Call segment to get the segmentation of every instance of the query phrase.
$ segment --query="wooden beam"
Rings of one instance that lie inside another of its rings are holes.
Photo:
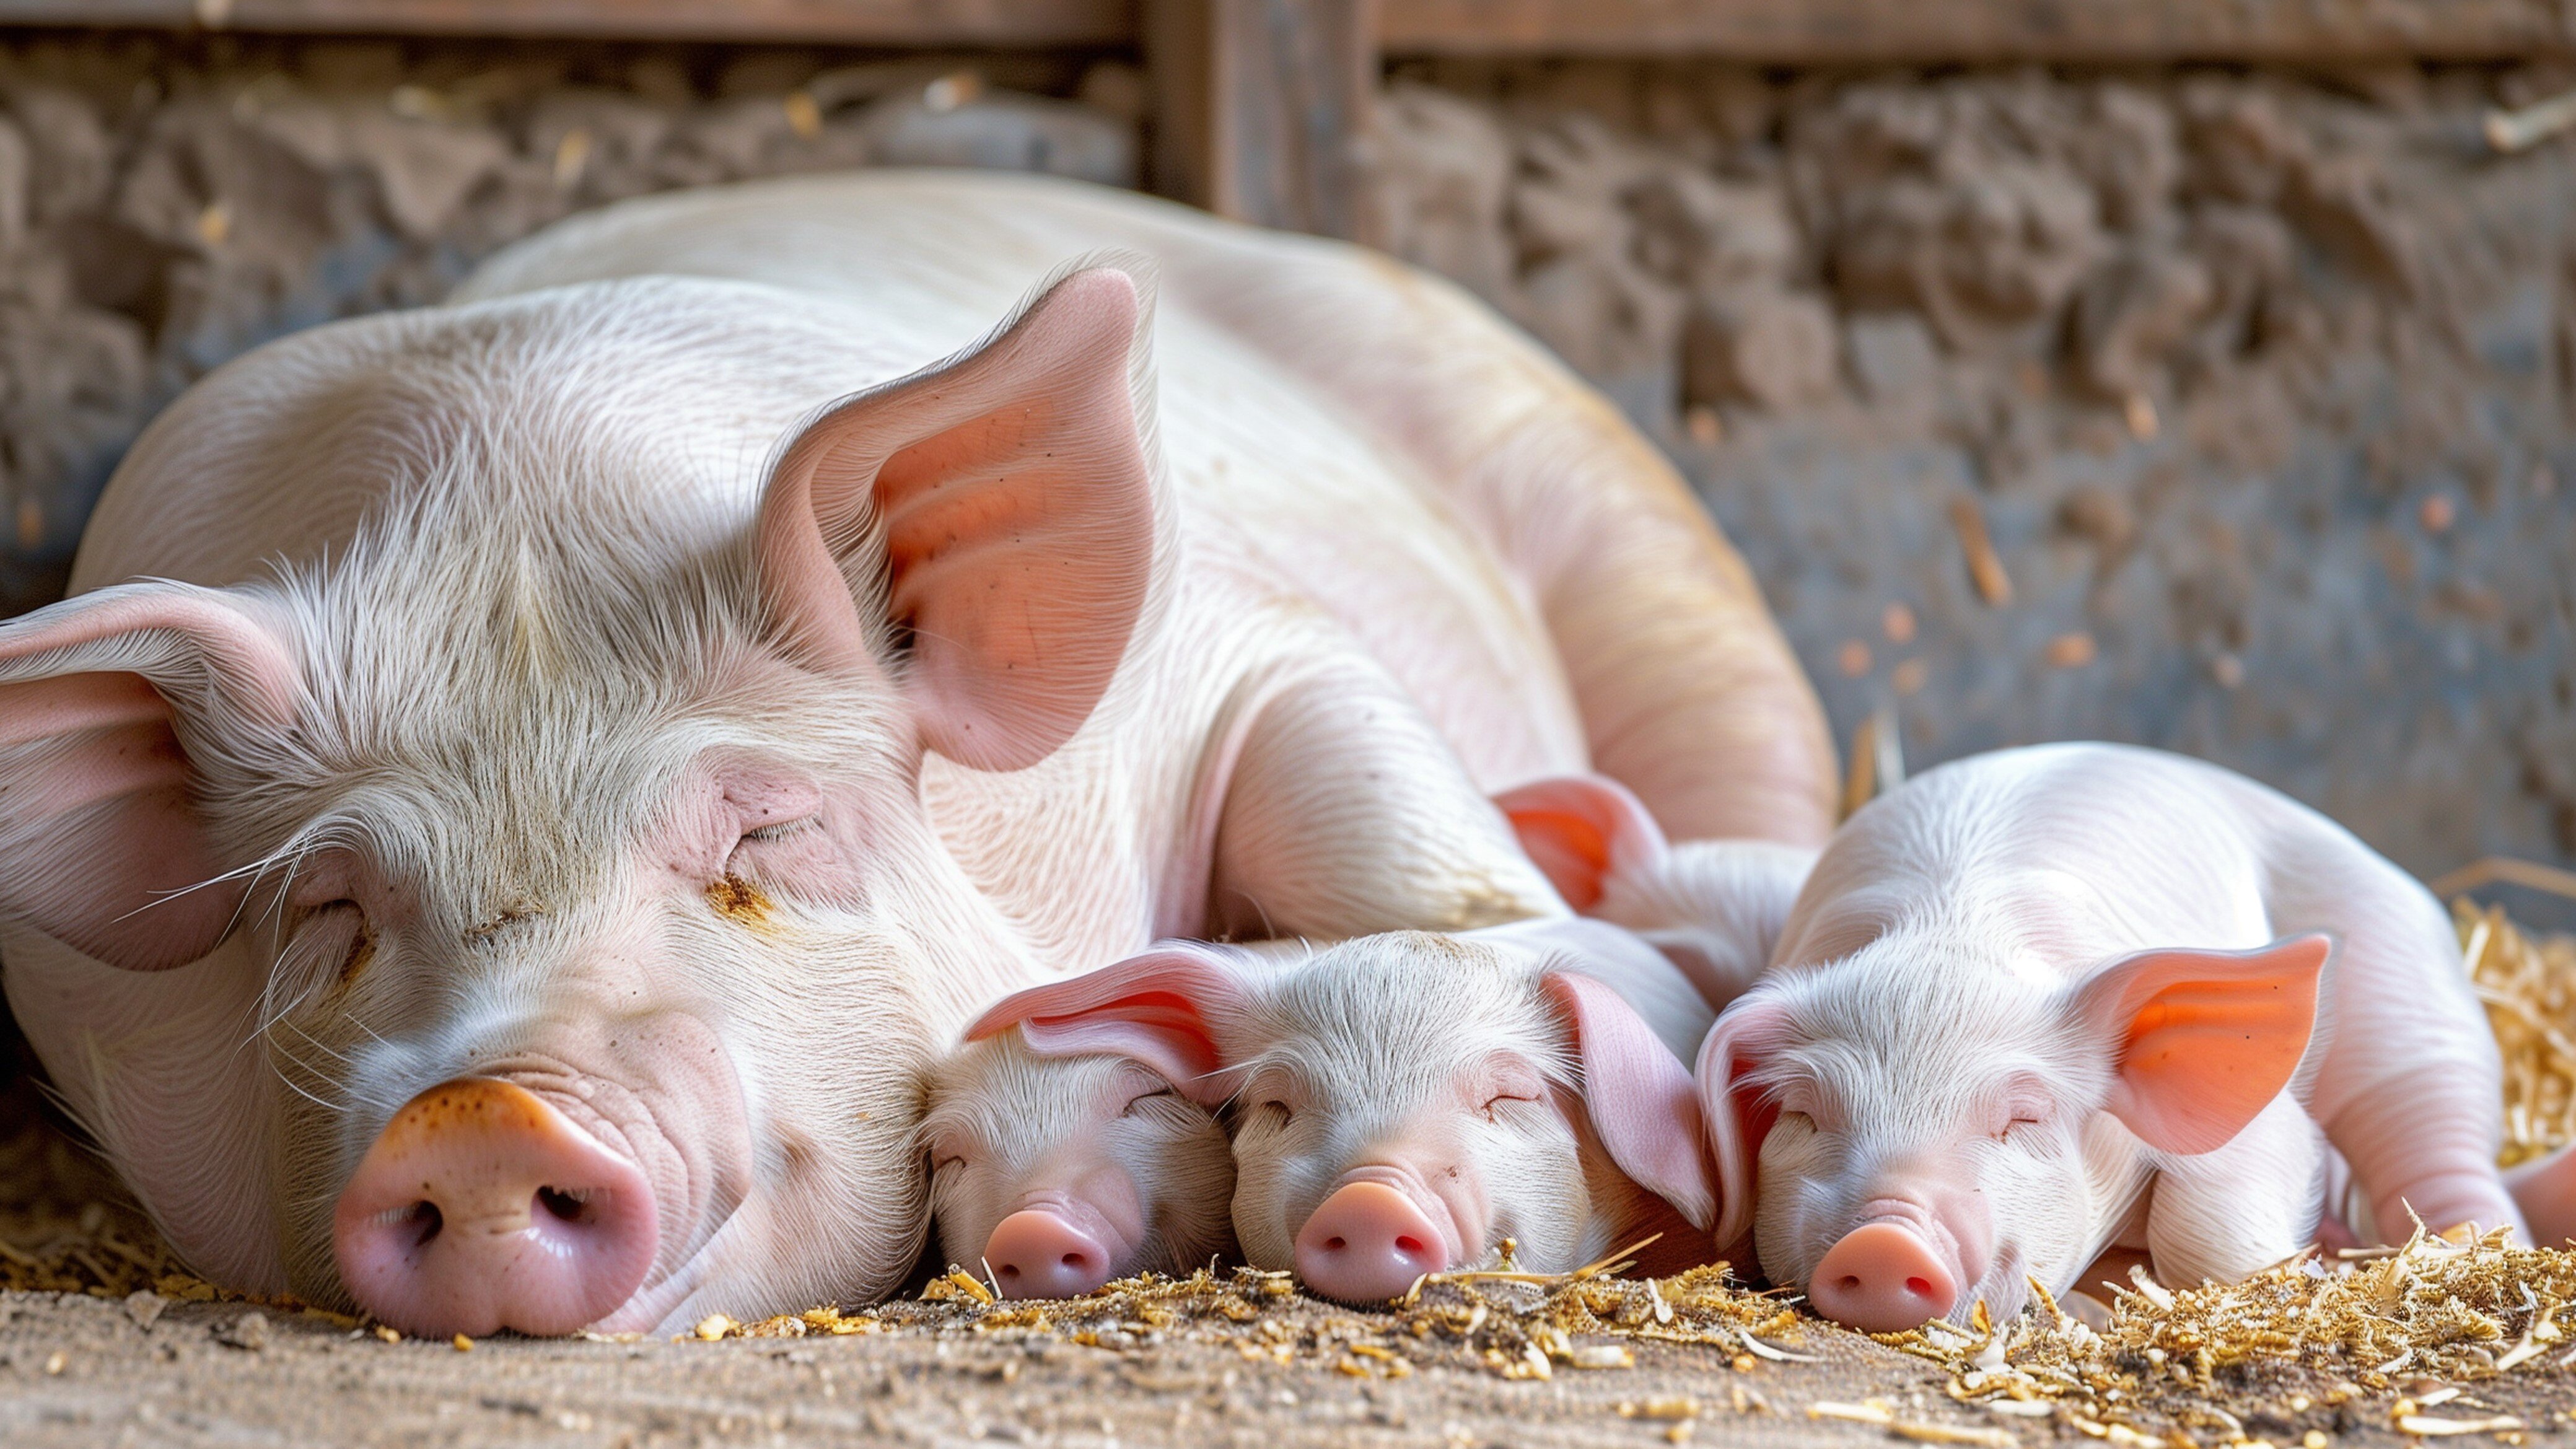
[[[1152,151],[1155,189],[1234,219],[1293,230],[1360,239],[1363,145],[1379,74],[1373,35],[1375,0],[1145,0],[1144,50],[1155,93]]]
[[[278,32],[461,35],[917,46],[1059,47],[1130,44],[1136,35],[1136,0],[0,0],[0,25],[110,26]]]
[[[2498,61],[2576,49],[2576,6],[2563,10],[2556,0],[1384,0],[1379,37],[1386,52],[1464,55],[1702,55],[1784,65],[2019,60],[2119,62],[2188,60],[2299,61],[2409,57]]]

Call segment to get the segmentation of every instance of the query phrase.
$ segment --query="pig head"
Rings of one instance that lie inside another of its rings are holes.
[[[1040,1056],[1009,1031],[959,1049],[932,1071],[921,1134],[931,1166],[931,1207],[945,1260],[989,1280],[1005,1298],[1068,1298],[1091,1292],[1113,1279],[1147,1271],[1184,1274],[1234,1250],[1229,1215],[1235,1173],[1227,1138],[1213,1111],[1142,1062],[1124,1055]]]
[[[959,870],[922,808],[923,757],[1000,772],[1042,761],[1084,724],[1150,609],[1169,530],[1142,418],[1145,293],[1129,272],[1097,265],[1070,273],[967,353],[815,412],[787,433],[751,522],[670,537],[708,486],[654,409],[749,407],[702,385],[728,355],[819,350],[823,336],[673,325],[630,338],[609,388],[584,340],[604,303],[578,289],[308,332],[196,389],[152,428],[127,467],[325,471],[382,494],[349,538],[286,556],[271,577],[215,588],[151,581],[98,589],[0,627],[0,918],[10,998],[66,1097],[186,1259],[229,1287],[292,1292],[420,1333],[629,1329],[885,1292],[914,1262],[924,1219],[912,1106],[937,1018],[1031,968],[1028,947]],[[653,308],[665,283],[634,283],[605,305]]]
[[[1450,936],[1404,931],[1343,943],[1292,966],[1257,966],[1207,949],[1167,949],[1005,999],[969,1029],[970,1038],[1017,1028],[1039,1054],[1113,1053],[1141,1061],[1200,1100],[1235,1112],[1233,1227],[1246,1258],[1256,1266],[1294,1270],[1318,1294],[1358,1303],[1396,1297],[1423,1274],[1493,1262],[1509,1238],[1524,1269],[1563,1272],[1659,1231],[1662,1261],[1703,1262],[1711,1200],[1688,1073],[1623,997],[1568,958],[1563,938],[1593,939],[1604,953],[1651,951],[1596,923],[1554,921]]]

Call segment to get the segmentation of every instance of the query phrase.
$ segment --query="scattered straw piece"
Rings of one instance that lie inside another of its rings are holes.
[[[2396,1427],[2406,1433],[2427,1437],[2442,1437],[2517,1431],[2525,1426],[2519,1418],[2502,1415],[2479,1419],[2455,1419],[2419,1414],[2400,1416],[2396,1421]]]

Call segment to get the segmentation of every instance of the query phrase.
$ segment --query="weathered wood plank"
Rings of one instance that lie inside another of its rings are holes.
[[[657,40],[1037,47],[1127,44],[1136,34],[1136,0],[0,0],[0,24],[224,29],[283,32],[477,35]]]
[[[1371,0],[1147,0],[1143,15],[1146,58],[1156,91],[1153,152],[1156,189],[1235,219],[1318,234],[1358,238],[1363,228],[1358,209],[1364,138],[1378,76]]]
[[[1380,39],[1387,52],[1471,55],[1649,55],[1687,53],[1796,64],[1985,60],[2148,61],[2192,59],[2297,60],[2407,56],[2460,59],[2506,59],[2576,48],[2576,10],[2549,0],[1383,0]]]

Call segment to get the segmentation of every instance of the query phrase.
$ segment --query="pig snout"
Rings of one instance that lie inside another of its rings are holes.
[[[1912,1225],[1898,1218],[1882,1218],[1859,1225],[1837,1240],[1816,1266],[1807,1289],[1811,1301],[1828,1319],[1865,1332],[1900,1332],[1949,1314],[1957,1297],[1959,1279],[1937,1248]]]
[[[1077,1224],[1073,1215],[1053,1207],[1039,1206],[1016,1211],[996,1225],[984,1248],[984,1261],[1003,1298],[1072,1298],[1094,1291],[1110,1281],[1113,1269],[1112,1254],[1102,1235]]]
[[[1310,1216],[1294,1242],[1294,1264],[1299,1277],[1319,1295],[1350,1303],[1380,1302],[1406,1293],[1422,1275],[1442,1271],[1451,1264],[1446,1237],[1412,1196],[1379,1180],[1345,1180]]]
[[[417,1334],[486,1334],[505,1327],[529,1334],[569,1334],[608,1315],[635,1294],[655,1259],[659,1237],[654,1193],[643,1172],[522,1087],[493,1078],[460,1078],[429,1089],[398,1110],[366,1155],[337,1203],[333,1248],[343,1280],[360,1305],[395,1329]]]

